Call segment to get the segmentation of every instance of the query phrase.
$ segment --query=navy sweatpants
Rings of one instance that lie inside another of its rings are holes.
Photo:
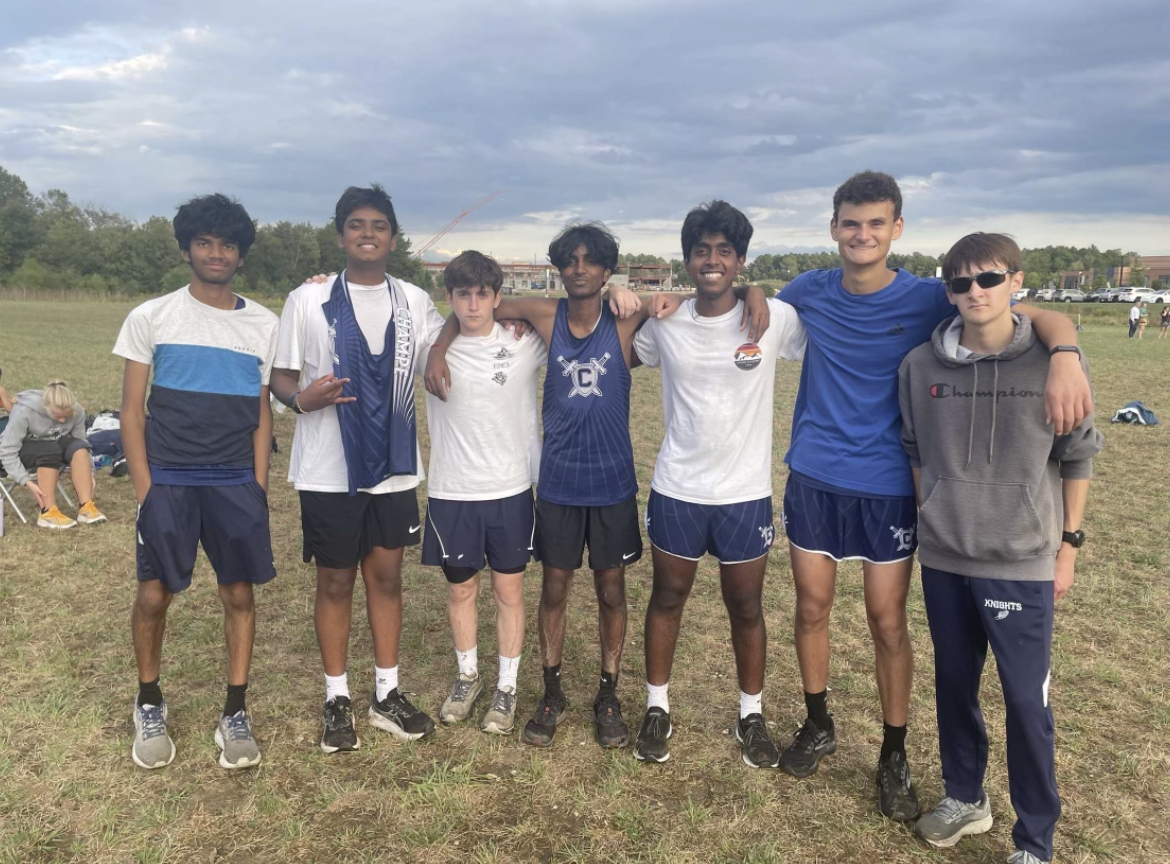
[[[1012,834],[1015,845],[1045,861],[1052,860],[1052,840],[1061,807],[1055,780],[1054,722],[1048,699],[1050,658],[1053,623],[1053,583],[970,578],[922,566],[924,600],[935,653],[936,704],[941,761],[946,795],[969,804],[981,800],[988,752],[986,733],[978,695],[989,642],[994,651],[1006,705],[1006,738],[1010,796],[1017,818]]]

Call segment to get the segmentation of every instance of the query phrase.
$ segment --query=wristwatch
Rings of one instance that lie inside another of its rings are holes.
[[[1067,543],[1074,548],[1079,549],[1085,542],[1086,536],[1084,530],[1078,530],[1073,532],[1065,531],[1062,532],[1062,542]]]
[[[1050,357],[1060,352],[1071,352],[1083,357],[1083,354],[1080,348],[1076,345],[1056,345],[1051,348],[1049,352]]]

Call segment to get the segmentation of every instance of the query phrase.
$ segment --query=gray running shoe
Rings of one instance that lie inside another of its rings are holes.
[[[246,711],[242,710],[232,716],[221,716],[215,732],[215,742],[220,749],[219,764],[226,769],[234,769],[251,767],[260,763],[261,757]]]
[[[511,686],[496,689],[489,709],[484,716],[481,723],[481,729],[485,732],[493,734],[508,735],[513,732],[517,698],[515,688]]]
[[[947,848],[954,846],[963,836],[984,833],[991,829],[993,822],[988,796],[984,795],[980,801],[974,804],[963,802],[950,797],[944,798],[934,810],[922,816],[917,822],[914,829],[917,834],[933,846]]]
[[[1011,854],[1007,860],[1007,864],[1050,864],[1050,862],[1043,861],[1031,853],[1024,850],[1017,850]]]
[[[440,720],[444,723],[456,723],[466,720],[483,691],[482,679],[478,674],[473,677],[458,673],[451,690],[450,694],[441,707],[440,712]]]
[[[171,763],[175,755],[175,746],[168,734],[166,726],[167,708],[165,700],[158,706],[135,706],[133,716],[136,734],[132,748],[132,758],[136,765],[145,769],[153,769],[163,767]]]

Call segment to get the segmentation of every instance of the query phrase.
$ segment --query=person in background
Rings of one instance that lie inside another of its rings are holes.
[[[1160,320],[1160,326],[1159,339],[1165,338],[1170,327],[1170,304],[1164,304],[1161,311]]]
[[[38,526],[51,529],[68,529],[80,522],[90,524],[105,522],[106,518],[92,501],[95,485],[90,446],[86,437],[84,410],[64,381],[52,381],[42,390],[30,390],[19,393],[13,402],[4,391],[2,402],[11,415],[0,439],[0,463],[15,482],[26,487],[36,498],[40,511],[37,522]],[[60,472],[68,466],[79,503],[79,511],[76,521],[63,513],[56,504],[56,490]]]

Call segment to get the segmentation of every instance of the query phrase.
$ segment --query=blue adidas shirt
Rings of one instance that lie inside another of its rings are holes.
[[[841,269],[804,272],[782,290],[781,299],[795,307],[807,332],[808,342],[794,412],[790,447],[785,459],[790,468],[825,489],[859,496],[887,497],[915,495],[909,464],[900,442],[901,421],[898,397],[898,369],[904,357],[914,348],[928,341],[938,323],[956,314],[939,279],[917,277],[899,268],[891,285],[870,295],[853,295],[843,289]]]

